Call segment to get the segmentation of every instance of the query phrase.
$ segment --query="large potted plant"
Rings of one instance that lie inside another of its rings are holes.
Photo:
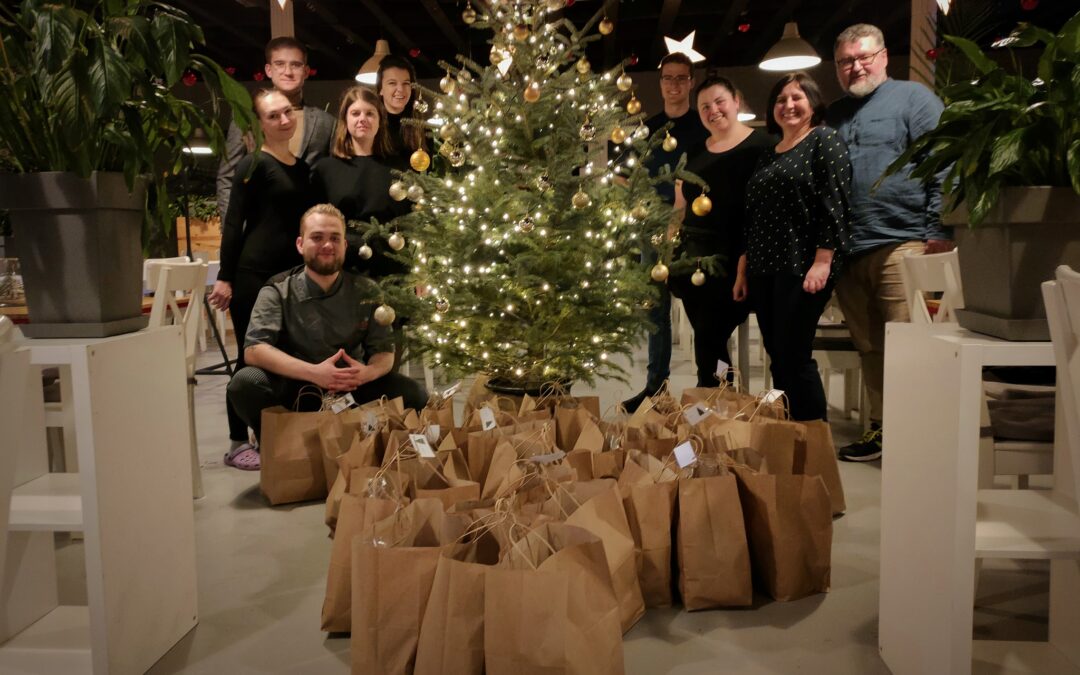
[[[192,51],[205,43],[201,30],[185,12],[148,0],[23,0],[15,6],[1,6],[0,80],[6,94],[0,98],[0,209],[9,211],[26,286],[30,322],[24,332],[34,337],[98,337],[136,330],[146,324],[141,315],[141,234],[144,218],[168,218],[165,178],[179,170],[183,150],[196,129],[203,128],[212,146],[224,146],[224,134],[218,122],[221,103],[227,103],[241,128],[249,128],[253,119],[248,92],[211,60]],[[183,78],[202,78],[210,94],[208,111],[174,93]]]
[[[1080,114],[1080,17],[1077,13],[1057,34],[1023,23],[1008,37],[995,43],[995,47],[1026,48],[1042,45],[1035,73],[1025,72],[1014,58],[1007,68],[989,57],[973,42],[953,36],[944,37],[973,66],[976,75],[939,88],[946,105],[937,128],[912,143],[888,170],[895,171],[913,161],[917,164],[912,176],[925,180],[944,173],[945,223],[955,226],[966,308],[957,313],[961,326],[1010,340],[1049,340],[1039,283],[1053,277],[1053,271],[1060,263],[1080,268]]]

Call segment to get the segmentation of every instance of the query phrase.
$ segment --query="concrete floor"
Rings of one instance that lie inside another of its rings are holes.
[[[200,623],[152,668],[150,673],[345,673],[349,671],[349,636],[328,636],[318,629],[330,549],[321,503],[270,508],[258,491],[258,475],[223,466],[222,457],[228,443],[224,406],[225,376],[200,376],[196,392],[197,429],[206,497],[195,502]],[[732,672],[744,675],[786,673],[873,675],[888,672],[877,651],[877,612],[879,555],[880,462],[840,465],[849,511],[834,522],[832,591],[791,603],[779,603],[760,597],[750,609],[688,613],[679,609],[652,610],[624,636],[627,674]],[[978,638],[1046,640],[1048,570],[1044,565],[986,565],[981,578],[974,634]],[[58,540],[65,602],[77,602],[80,590],[81,545]],[[636,375],[630,385],[603,381],[593,389],[582,386],[579,393],[599,393],[603,408],[624,398],[642,384],[643,374]],[[694,383],[687,351],[677,348],[672,364],[672,388],[677,391]],[[837,446],[858,436],[858,424],[831,410]],[[832,377],[834,400],[844,391],[840,374]],[[200,366],[220,360],[211,351],[202,355]],[[760,369],[756,369],[753,386],[761,389]]]

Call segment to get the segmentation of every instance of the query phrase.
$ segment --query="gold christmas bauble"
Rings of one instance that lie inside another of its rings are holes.
[[[572,197],[572,204],[575,209],[582,209],[587,207],[592,203],[589,195],[579,188],[579,189]]]
[[[704,194],[700,194],[692,203],[692,210],[695,215],[700,216],[705,216],[711,211],[712,207],[711,199]]]
[[[632,95],[631,99],[627,102],[626,107],[627,113],[631,115],[637,115],[641,110],[641,105],[640,101],[636,97],[636,95]]]
[[[390,306],[385,304],[381,304],[374,310],[373,317],[377,323],[383,326],[387,326],[393,323],[396,317],[396,311]]]
[[[491,48],[489,58],[492,65],[498,65],[504,57],[503,53],[501,49],[498,45],[493,45]]]
[[[413,185],[408,188],[407,192],[407,196],[411,201],[416,202],[423,198],[424,194],[423,188],[419,185]]]
[[[405,245],[405,239],[400,233],[394,232],[388,239],[388,246],[395,251],[400,251]]]
[[[368,244],[364,244],[359,247],[358,252],[359,257],[364,260],[367,260],[371,258],[373,254],[372,248]]]
[[[705,273],[699,268],[691,275],[691,283],[695,286],[701,286],[705,284],[706,278]]]
[[[450,306],[449,301],[444,298],[439,298],[436,302],[435,307],[437,311],[441,313],[445,313],[449,310]]]
[[[584,57],[583,57],[577,61],[575,65],[577,72],[581,74],[586,74],[590,71],[591,66],[590,62]]]
[[[455,148],[455,149],[449,152],[448,157],[450,164],[454,167],[461,167],[465,162],[465,153],[460,149]]]
[[[429,105],[426,100],[418,95],[417,99],[415,100],[413,108],[415,112],[422,115],[427,113],[429,109]]]
[[[391,184],[388,191],[391,198],[395,201],[403,201],[407,195],[407,189],[404,183],[400,181],[396,181]]]
[[[650,276],[653,281],[660,283],[666,281],[669,275],[668,267],[662,263],[658,263],[650,270]]]
[[[640,203],[633,207],[631,212],[631,216],[636,220],[644,220],[648,215],[648,208],[646,204]]]
[[[546,173],[540,175],[536,180],[536,184],[538,189],[542,192],[546,191],[552,187],[552,183],[550,177]]]
[[[533,218],[529,216],[525,216],[519,221],[518,225],[521,231],[525,233],[529,233],[533,231],[535,224]]]
[[[531,82],[526,88],[523,95],[526,102],[530,103],[534,103],[539,100],[541,93],[540,85],[536,82]]]
[[[529,37],[530,33],[529,27],[522,23],[518,23],[513,29],[513,35],[516,40],[520,42],[525,41]]]
[[[608,35],[612,33],[615,27],[613,22],[609,18],[605,16],[601,21],[598,26],[599,32],[603,35]]]
[[[673,152],[677,147],[677,142],[676,138],[667,133],[662,143],[662,147],[664,151],[669,152]]]
[[[592,141],[595,136],[596,130],[594,125],[587,118],[579,130],[579,136],[582,141],[588,142]]]
[[[448,95],[453,94],[456,88],[456,81],[447,73],[440,81],[440,89]]]
[[[629,91],[633,85],[633,78],[623,71],[616,80],[616,86],[621,91]]]
[[[439,130],[439,135],[441,139],[446,140],[451,139],[454,135],[456,131],[456,127],[450,123],[446,123],[441,126]]]
[[[465,23],[469,25],[473,24],[477,20],[477,15],[476,11],[472,8],[471,4],[468,4],[465,9],[462,13],[462,18]]]
[[[431,159],[427,152],[422,148],[418,148],[410,157],[410,166],[416,171],[421,173],[425,171],[430,167]]]
[[[610,137],[611,142],[617,144],[623,143],[626,139],[626,132],[620,126],[616,126],[612,131]]]

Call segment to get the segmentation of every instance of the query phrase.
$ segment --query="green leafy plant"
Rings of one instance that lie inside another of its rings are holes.
[[[1034,78],[1024,73],[1015,61],[1009,69],[988,57],[974,42],[955,36],[944,36],[946,41],[961,52],[976,72],[976,77],[951,83],[940,90],[946,106],[937,127],[914,142],[886,171],[887,176],[915,161],[914,178],[928,180],[940,172],[946,171],[943,186],[947,211],[966,203],[972,226],[980,223],[997,203],[1002,189],[1011,186],[1070,186],[1080,194],[1080,101],[1080,14],[1075,15],[1055,34],[1022,22],[1010,36],[994,44],[1001,47],[1024,48],[1043,45]]]
[[[5,93],[0,99],[0,170],[23,173],[67,170],[85,177],[95,170],[123,172],[130,187],[140,175],[150,176],[155,188],[154,211],[162,222],[168,215],[164,178],[181,170],[182,151],[197,128],[203,128],[212,147],[221,151],[226,136],[218,121],[223,103],[229,107],[237,124],[246,131],[254,126],[249,93],[212,60],[194,51],[206,43],[201,29],[185,12],[151,0],[23,0],[14,6],[0,6],[0,77]],[[207,110],[178,95],[175,91],[185,77],[202,79],[210,95]]]

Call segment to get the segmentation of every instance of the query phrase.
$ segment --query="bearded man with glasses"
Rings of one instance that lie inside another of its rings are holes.
[[[843,31],[836,39],[834,51],[838,80],[847,95],[829,106],[826,123],[837,130],[849,149],[853,173],[852,196],[851,248],[845,271],[835,286],[840,306],[860,356],[863,376],[869,399],[871,427],[861,440],[842,449],[838,455],[845,461],[870,461],[880,457],[885,323],[891,321],[909,321],[900,270],[901,258],[909,253],[940,253],[954,247],[941,225],[941,176],[925,185],[909,177],[914,164],[884,180],[878,190],[870,191],[885,169],[917,138],[936,126],[943,108],[941,100],[922,84],[890,79],[887,74],[888,54],[880,28],[867,24],[856,24]]]

